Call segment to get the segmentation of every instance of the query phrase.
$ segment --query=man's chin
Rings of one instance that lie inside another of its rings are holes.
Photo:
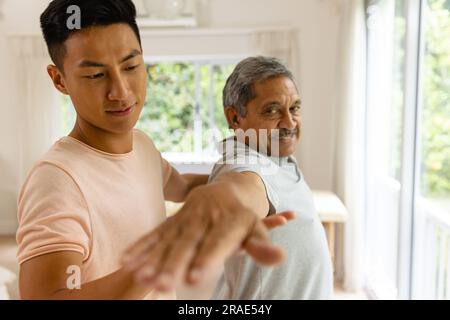
[[[291,148],[284,150],[285,149],[281,149],[279,153],[279,157],[288,157],[294,154],[295,150],[295,148]]]
[[[296,139],[292,139],[291,141],[285,141],[280,140],[279,148],[278,149],[278,153],[277,150],[271,150],[273,151],[272,154],[274,156],[282,157],[286,157],[290,156],[294,153],[296,149],[297,141]]]

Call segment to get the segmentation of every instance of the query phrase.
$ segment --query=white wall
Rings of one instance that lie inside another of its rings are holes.
[[[12,133],[16,132],[15,124],[16,122],[14,109],[11,105],[8,93],[8,55],[6,50],[0,50],[0,70],[3,70],[0,74],[0,95],[1,99],[0,106],[0,191],[0,234],[11,228],[11,224],[15,221],[10,218],[15,212],[15,193],[17,185],[17,181],[14,172],[14,159],[16,156],[15,146],[18,144],[14,141],[15,137]],[[5,20],[0,20],[0,48],[7,48],[6,37],[5,38],[6,30]]]
[[[40,33],[40,28],[39,17],[42,12],[46,7],[50,0],[5,0],[4,8],[5,14],[5,25],[9,33]]]
[[[0,234],[10,233],[14,232],[17,223],[16,214],[16,202],[18,190],[21,182],[19,178],[19,168],[17,167],[19,156],[19,142],[18,138],[20,130],[18,111],[19,106],[12,104],[10,82],[11,74],[15,71],[14,66],[9,63],[11,57],[9,51],[2,48],[8,48],[7,34],[16,33],[39,33],[39,15],[48,2],[47,0],[5,0],[3,6],[3,18],[0,22],[0,60],[0,94],[1,98],[0,109],[0,202]]]
[[[300,76],[298,80],[304,105],[303,116],[303,139],[296,155],[311,187],[333,190],[333,174],[334,152],[333,142],[335,114],[333,108],[336,53],[339,13],[336,6],[341,0],[210,0],[210,27],[261,27],[294,25],[299,28],[300,68],[294,72]],[[0,105],[0,194],[0,234],[7,230],[15,230],[11,226],[16,222],[16,195],[21,182],[16,160],[19,154],[17,137],[19,133],[18,116],[17,110],[21,107],[8,104],[8,66],[14,73],[14,66],[8,65],[8,55],[6,50],[0,50],[0,76],[0,92],[2,99]],[[6,48],[6,33],[39,33],[39,16],[50,0],[6,0],[4,6],[5,18],[0,23],[0,48]]]
[[[17,141],[15,133],[17,132],[15,107],[12,106],[8,88],[8,80],[10,71],[8,62],[9,58],[8,51],[3,49],[0,52],[0,70],[3,70],[0,74],[0,95],[1,99],[0,108],[0,192],[0,234],[4,233],[14,227],[15,221],[13,218],[15,214],[16,191],[18,184],[14,161],[17,156]],[[7,48],[7,42],[6,38],[7,28],[7,17],[6,2],[1,9],[4,17],[0,22],[0,48]]]

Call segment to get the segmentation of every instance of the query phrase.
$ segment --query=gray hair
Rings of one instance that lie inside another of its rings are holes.
[[[246,105],[257,96],[254,91],[254,83],[282,76],[288,77],[295,83],[294,78],[292,74],[285,65],[275,58],[269,57],[258,56],[256,57],[250,57],[243,60],[239,63],[228,78],[223,91],[223,104],[224,108],[231,106],[243,117],[245,117],[247,113]]]

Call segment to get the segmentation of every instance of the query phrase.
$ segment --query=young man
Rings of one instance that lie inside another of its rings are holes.
[[[223,159],[216,164],[210,177],[212,183],[233,172],[237,180],[247,176],[252,176],[260,187],[253,195],[255,200],[265,204],[265,209],[258,212],[261,218],[273,213],[291,208],[297,213],[297,218],[285,226],[271,231],[270,237],[274,243],[283,247],[288,254],[286,260],[279,266],[272,268],[262,268],[243,255],[232,257],[225,263],[225,270],[213,298],[218,299],[328,299],[332,297],[333,282],[331,262],[324,230],[314,207],[312,195],[293,155],[301,133],[301,101],[291,72],[276,59],[263,57],[252,57],[241,61],[227,80],[223,93],[225,116],[237,135],[223,141]]]
[[[252,207],[239,198],[242,187],[226,181],[204,186],[207,176],[180,175],[163,159],[151,140],[140,131],[133,130],[145,101],[147,80],[139,32],[135,20],[136,12],[132,0],[53,0],[41,16],[41,27],[54,65],[48,66],[48,73],[57,89],[71,98],[77,113],[76,123],[71,133],[55,143],[52,147],[32,169],[21,188],[18,201],[19,228],[17,234],[21,297],[27,299],[150,299],[173,298],[175,285],[181,282],[196,283],[225,258],[242,246],[258,262],[270,265],[280,262],[283,257],[283,250],[270,244],[264,226]],[[68,29],[68,8],[74,4],[81,10],[81,29]],[[165,221],[164,199],[186,202],[177,215]],[[136,242],[125,258],[126,267],[121,264],[122,256],[127,247]]]

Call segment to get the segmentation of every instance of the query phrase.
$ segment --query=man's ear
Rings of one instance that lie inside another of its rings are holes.
[[[56,89],[62,93],[67,95],[69,94],[67,90],[64,78],[60,70],[54,65],[50,65],[48,66],[47,67],[47,71],[52,80],[54,85]]]
[[[240,122],[241,117],[233,106],[229,106],[225,107],[225,115],[229,125],[231,129],[232,129],[236,130],[240,128],[239,122]]]

